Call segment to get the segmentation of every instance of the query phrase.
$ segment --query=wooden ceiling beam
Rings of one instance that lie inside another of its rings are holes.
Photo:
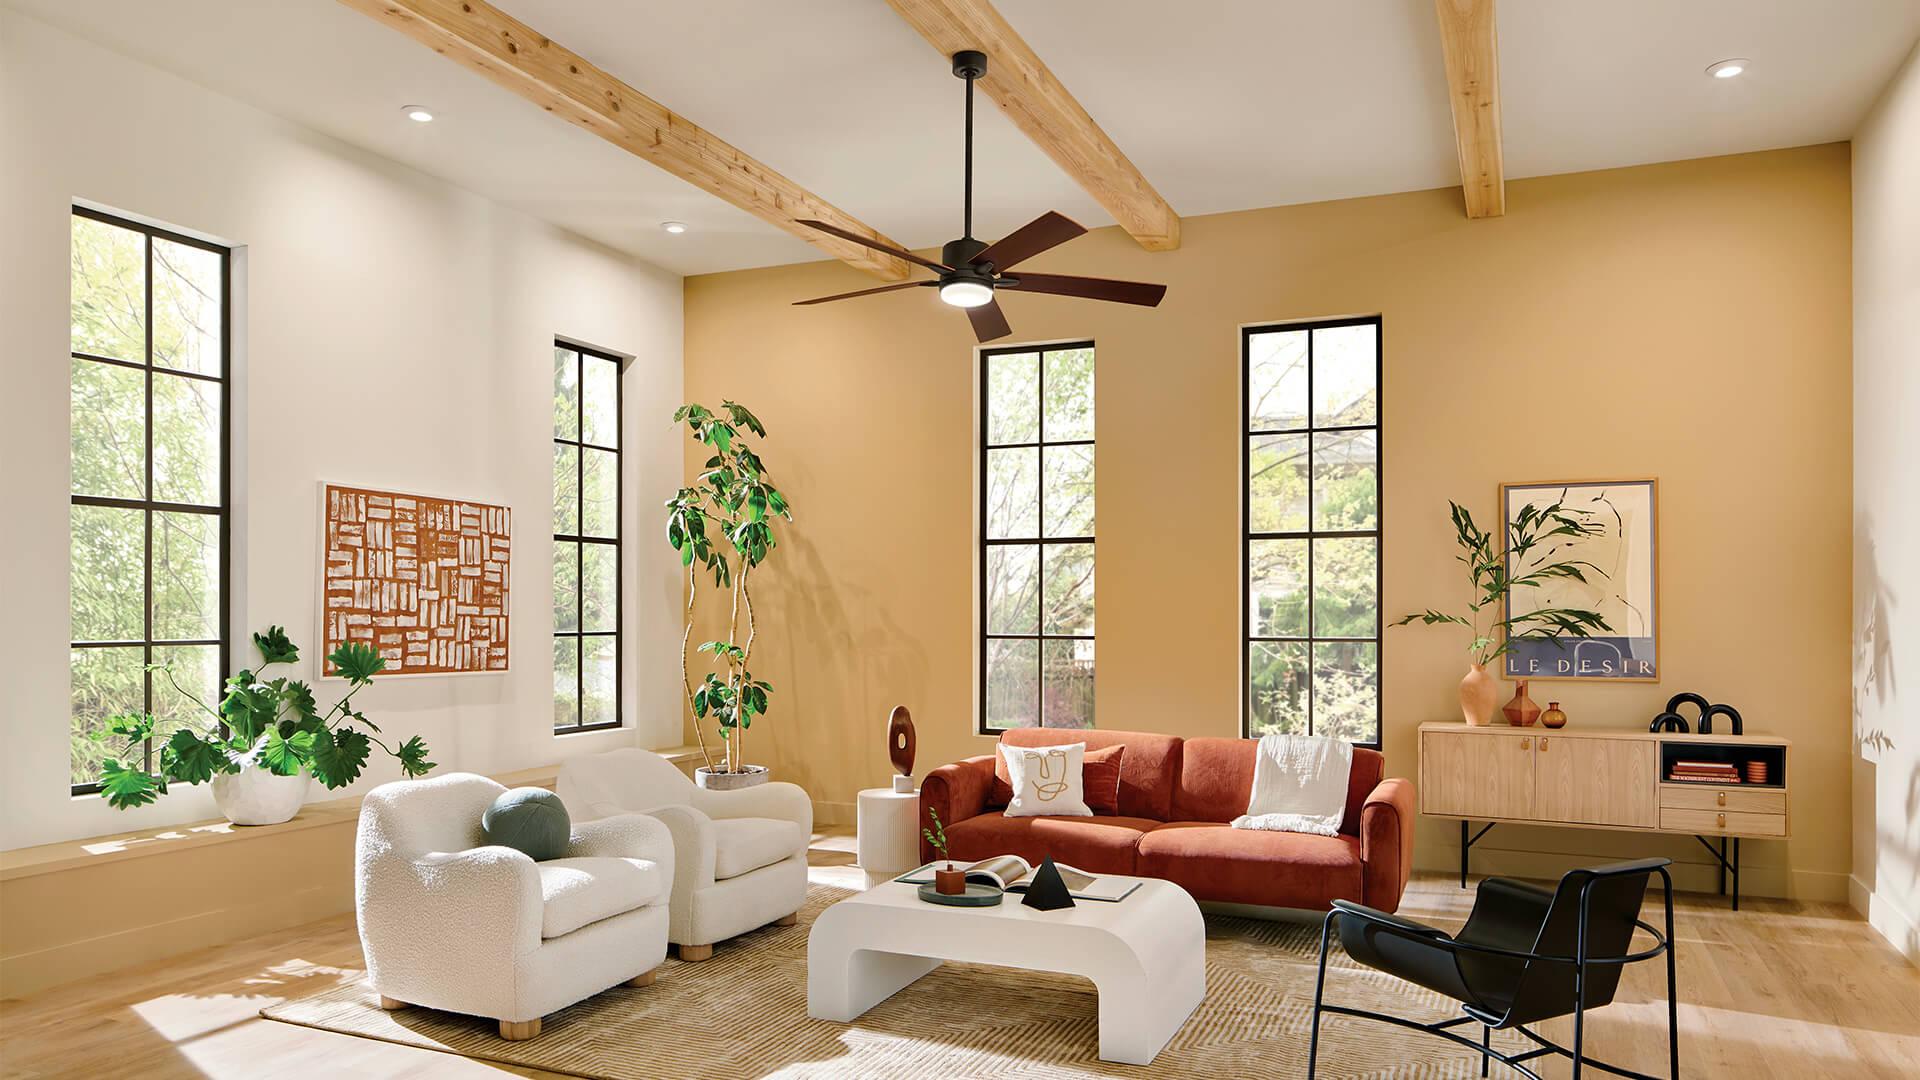
[[[803,219],[816,219],[897,248],[901,246],[748,155],[483,0],[340,0],[343,5],[368,15],[555,114],[594,133],[682,179],[806,241],[847,264],[890,282],[906,279],[909,267],[898,258],[796,223]]]
[[[897,13],[945,57],[964,50],[978,50],[988,55],[987,73],[977,84],[1028,137],[1111,214],[1140,245],[1151,251],[1175,250],[1180,244],[1180,220],[1176,213],[988,0],[887,0]]]
[[[1445,65],[1467,216],[1482,219],[1505,214],[1504,175],[1495,0],[1435,0]]]

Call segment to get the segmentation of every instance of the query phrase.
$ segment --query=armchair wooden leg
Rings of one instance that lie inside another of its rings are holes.
[[[702,962],[710,959],[713,954],[713,945],[709,944],[701,945],[684,945],[677,945],[678,958],[684,962]]]
[[[797,911],[774,921],[771,925],[779,927],[788,927],[796,925],[799,921]]]
[[[658,969],[657,968],[635,976],[624,984],[630,987],[644,987],[652,985],[656,979]]]
[[[542,1021],[540,1017],[531,1020],[517,1022],[503,1020],[499,1021],[499,1032],[502,1039],[508,1041],[525,1041],[536,1037],[541,1033]]]
[[[384,1010],[391,1011],[402,1009],[407,1007],[407,1003],[384,995],[379,995],[379,1007]]]

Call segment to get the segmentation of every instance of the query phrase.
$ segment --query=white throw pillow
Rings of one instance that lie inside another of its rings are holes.
[[[1005,816],[1093,816],[1086,802],[1083,775],[1084,743],[1047,747],[1026,748],[1009,746],[1003,743],[999,746],[1006,765],[1013,796],[1004,812]]]

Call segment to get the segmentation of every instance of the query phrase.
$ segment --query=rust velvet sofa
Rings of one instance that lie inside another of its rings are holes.
[[[1199,900],[1318,910],[1330,909],[1333,899],[1351,900],[1386,912],[1395,912],[1410,873],[1415,809],[1413,784],[1402,778],[1383,778],[1384,756],[1376,751],[1355,747],[1340,836],[1232,829],[1228,823],[1246,811],[1252,787],[1257,741],[1249,739],[1196,738],[1118,731],[1013,728],[1001,736],[1007,746],[1034,747],[1085,742],[1090,752],[1123,743],[1117,814],[1088,817],[1004,817],[994,799],[997,755],[981,755],[939,767],[924,779],[920,792],[921,821],[931,807],[945,824],[950,857],[965,861],[1012,853],[1036,863],[1045,856],[1090,872],[1138,875],[1172,880]],[[922,859],[934,856],[923,837]]]

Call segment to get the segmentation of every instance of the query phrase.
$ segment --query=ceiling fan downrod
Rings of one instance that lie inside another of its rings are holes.
[[[973,149],[973,114],[974,82],[985,75],[987,68],[987,56],[978,50],[963,50],[952,55],[952,73],[965,82],[963,224],[962,237],[943,246],[942,262],[954,267],[967,267],[987,245],[972,237]]]

